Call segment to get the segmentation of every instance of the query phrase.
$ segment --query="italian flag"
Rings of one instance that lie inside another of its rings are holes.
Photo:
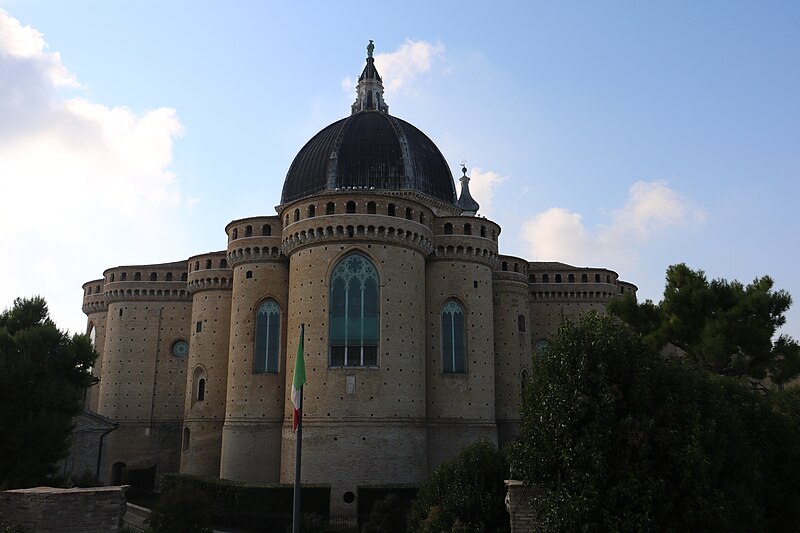
[[[306,381],[306,377],[304,359],[304,324],[301,324],[301,329],[297,355],[295,363],[294,374],[291,392],[291,399],[294,406],[293,421],[293,432],[296,432],[300,422],[302,399],[302,388]]]

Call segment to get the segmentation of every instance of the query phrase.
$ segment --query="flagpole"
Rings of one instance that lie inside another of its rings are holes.
[[[302,440],[302,418],[303,386],[306,382],[304,356],[304,328],[305,324],[301,322],[300,336],[297,355],[295,362],[291,399],[294,405],[293,422],[293,429],[296,433],[295,479],[294,484],[293,519],[293,533],[300,533],[301,529],[301,462]]]

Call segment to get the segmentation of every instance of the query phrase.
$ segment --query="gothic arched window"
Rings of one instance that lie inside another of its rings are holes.
[[[278,373],[280,338],[280,309],[274,300],[268,299],[259,306],[256,316],[255,353],[254,362],[254,371],[258,373]]]
[[[448,300],[442,308],[441,315],[442,358],[443,366],[442,368],[444,373],[456,373],[465,372],[465,315],[463,307],[456,300]]]
[[[330,366],[377,366],[379,323],[379,280],[377,271],[369,259],[357,252],[343,258],[334,269],[331,277],[330,290],[329,340],[330,346]]]

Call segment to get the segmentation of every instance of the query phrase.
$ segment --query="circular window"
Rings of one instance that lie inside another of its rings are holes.
[[[172,346],[171,351],[172,355],[180,358],[185,357],[188,353],[189,349],[189,345],[186,341],[182,340],[177,340],[179,341],[174,342]]]
[[[546,350],[549,346],[550,344],[547,340],[543,339],[539,339],[535,344],[534,347],[535,354],[540,354]]]
[[[348,504],[350,504],[354,502],[355,498],[354,492],[348,491],[344,493],[343,498],[344,502]]]

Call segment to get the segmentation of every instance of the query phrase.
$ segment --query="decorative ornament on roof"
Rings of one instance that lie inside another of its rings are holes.
[[[354,114],[363,111],[379,111],[388,114],[388,106],[383,99],[384,89],[382,84],[382,80],[375,67],[373,53],[375,48],[372,40],[370,40],[367,49],[367,53],[366,64],[358,80],[356,101],[351,105],[351,113]]]
[[[461,193],[456,204],[463,210],[461,215],[470,216],[475,216],[479,209],[479,205],[472,197],[469,190],[469,183],[470,179],[467,175],[466,161],[462,161],[462,172],[463,174],[459,181],[461,182]]]

